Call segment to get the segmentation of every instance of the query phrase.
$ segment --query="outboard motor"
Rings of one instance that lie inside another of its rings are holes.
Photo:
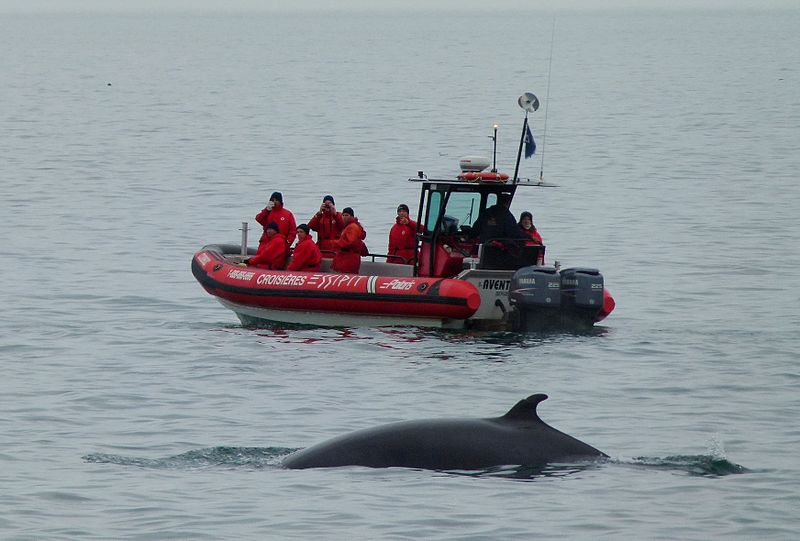
[[[560,279],[561,304],[564,323],[578,325],[586,325],[591,326],[594,322],[599,311],[603,308],[604,298],[603,292],[604,288],[603,277],[597,269],[585,268],[572,268],[561,270]]]
[[[560,325],[562,296],[560,291],[561,285],[561,278],[557,269],[553,267],[539,266],[529,266],[520,269],[514,273],[511,279],[509,298],[511,309],[510,317],[513,330],[518,331],[532,331]]]

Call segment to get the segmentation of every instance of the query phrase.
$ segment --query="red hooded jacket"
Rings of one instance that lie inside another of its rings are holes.
[[[327,211],[325,212],[318,212],[309,220],[308,224],[309,228],[317,233],[317,239],[316,243],[320,250],[333,251],[335,250],[334,244],[339,238],[345,226],[340,212],[332,213]],[[328,253],[325,257],[332,257]]]
[[[331,269],[337,272],[355,274],[359,272],[361,261],[361,255],[367,253],[366,246],[363,241],[366,237],[366,233],[356,217],[353,217],[352,221],[348,223],[342,232],[339,239],[334,242],[334,247],[336,252],[331,265]]]
[[[290,271],[300,271],[311,272],[320,270],[321,254],[320,250],[311,237],[307,235],[302,241],[298,242],[294,249],[292,258],[287,268]]]
[[[249,265],[272,270],[282,270],[285,266],[286,261],[288,254],[288,246],[286,242],[286,237],[280,233],[276,233],[265,242],[261,243],[255,256],[251,257],[248,261]]]
[[[395,255],[404,258],[404,260],[397,258],[388,258],[387,261],[391,263],[403,263],[412,264],[415,256],[417,223],[409,219],[407,224],[401,224],[399,216],[389,233],[388,255]]]
[[[266,241],[266,228],[273,220],[278,226],[279,230],[278,232],[284,236],[288,245],[290,245],[294,242],[296,235],[296,223],[293,214],[280,203],[275,202],[271,210],[265,208],[255,216],[256,221],[265,227],[259,242],[262,243]]]
[[[531,229],[526,229],[520,226],[520,228],[525,235],[529,238],[531,243],[542,245],[543,241],[541,236],[538,232],[535,227],[532,226]]]

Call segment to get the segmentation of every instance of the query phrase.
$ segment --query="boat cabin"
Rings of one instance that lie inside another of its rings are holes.
[[[417,178],[412,178],[408,181],[422,183],[417,221],[419,226],[415,275],[427,277],[455,277],[465,269],[512,270],[543,263],[545,247],[517,238],[488,238],[479,231],[484,213],[505,198],[512,200],[518,187],[541,185],[525,179],[514,182],[500,180],[507,175],[492,173],[471,176],[476,180],[467,180],[465,173],[454,179],[429,179],[421,171]]]

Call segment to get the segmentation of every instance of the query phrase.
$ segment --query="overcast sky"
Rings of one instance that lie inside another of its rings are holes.
[[[248,11],[321,11],[333,9],[352,10],[431,10],[466,11],[500,9],[540,10],[565,9],[660,8],[752,9],[781,8],[800,9],[800,0],[0,0],[0,11],[7,13],[98,11],[140,12],[167,11],[233,12]]]

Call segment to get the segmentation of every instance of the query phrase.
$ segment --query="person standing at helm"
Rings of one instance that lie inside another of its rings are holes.
[[[292,213],[283,206],[283,197],[281,192],[273,192],[267,204],[263,210],[256,215],[255,220],[264,227],[264,232],[261,237],[259,243],[259,250],[261,250],[261,244],[268,242],[266,227],[273,221],[279,228],[278,232],[286,238],[287,248],[294,242],[296,234],[296,222]]]
[[[331,270],[341,273],[346,273],[357,274],[360,268],[362,254],[366,255],[367,251],[365,243],[363,242],[366,237],[366,233],[356,217],[352,208],[348,207],[342,210],[342,219],[345,226],[338,240],[334,241],[334,247],[336,252],[331,265]]]
[[[325,195],[319,210],[308,222],[308,227],[317,233],[317,239],[316,243],[320,250],[331,252],[335,250],[334,245],[335,241],[339,239],[341,232],[346,227],[342,219],[342,214],[336,211],[334,199],[332,195]],[[330,254],[325,257],[332,257]]]
[[[310,229],[307,224],[300,224],[297,228],[297,237],[298,241],[293,252],[292,258],[286,270],[293,271],[313,272],[320,270],[321,254],[320,250],[309,234]]]
[[[413,264],[415,259],[417,223],[410,219],[409,214],[409,207],[405,204],[400,204],[397,209],[396,223],[392,227],[389,234],[388,255],[387,261],[391,263]]]
[[[470,235],[472,237],[479,237],[481,243],[485,243],[489,240],[494,239],[520,239],[529,238],[520,229],[515,218],[509,209],[511,202],[511,195],[503,193],[498,196],[498,200],[496,204],[486,209],[479,217],[473,226]]]

